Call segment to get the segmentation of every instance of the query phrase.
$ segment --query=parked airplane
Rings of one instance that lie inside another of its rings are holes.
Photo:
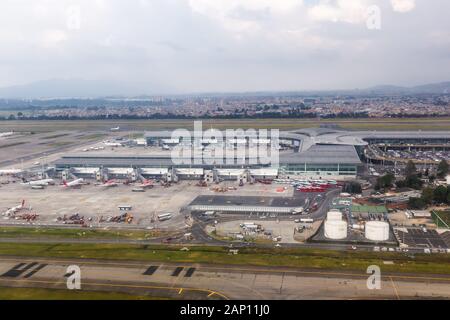
[[[149,180],[145,179],[142,183],[143,184],[137,185],[137,187],[142,188],[152,188],[154,186],[153,181],[154,180]]]
[[[70,182],[68,182],[64,180],[63,183],[64,187],[68,188],[72,188],[79,187],[83,184],[84,180],[85,179],[79,178],[81,179],[77,179]]]
[[[54,180],[52,179],[40,179],[42,180],[26,181],[22,182],[21,185],[30,186],[46,186],[55,184]]]
[[[15,207],[10,208],[5,212],[1,215],[5,216],[9,216],[14,214],[19,211],[23,209],[25,205],[25,200],[22,200],[22,203],[19,205]]]
[[[0,133],[0,138],[3,137],[8,137],[14,135],[14,132],[12,131],[10,132],[4,132]]]
[[[122,144],[118,142],[105,141],[102,143],[106,146],[115,147],[119,147],[123,146]]]
[[[2,169],[4,170],[0,170],[0,176],[5,175],[12,175],[19,174],[23,172],[23,170],[19,169]]]
[[[116,187],[118,186],[117,182],[116,182],[113,180],[109,180],[104,183],[99,186],[101,187],[105,187],[107,188],[112,187]]]
[[[110,130],[111,132],[115,132],[120,131],[120,127],[119,126],[117,127],[111,128]]]

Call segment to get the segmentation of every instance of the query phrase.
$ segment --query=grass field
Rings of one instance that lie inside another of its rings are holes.
[[[93,291],[74,291],[58,289],[25,288],[10,288],[0,287],[0,300],[150,300],[161,299],[148,296],[137,296],[124,293]]]
[[[450,255],[417,255],[413,258],[395,253],[385,253],[338,251],[321,250],[317,249],[257,248],[241,248],[238,255],[229,255],[228,248],[203,246],[190,247],[190,251],[182,251],[180,246],[143,245],[109,244],[48,244],[0,243],[0,255],[36,257],[102,259],[147,261],[158,262],[202,263],[267,266],[278,266],[304,268],[355,270],[364,272],[369,265],[379,265],[383,271],[390,272],[450,274]],[[383,265],[384,260],[394,261],[392,265]]]
[[[59,141],[61,142],[56,142],[46,143],[46,145],[52,147],[56,148],[69,146],[75,144],[75,142],[67,141]]]
[[[2,148],[6,148],[13,147],[25,144],[27,142],[16,142],[18,143],[13,143],[2,145],[1,144],[0,149]]]
[[[43,140],[47,140],[54,139],[67,136],[70,134],[56,134],[54,135],[42,137],[39,139]]]
[[[85,140],[97,140],[103,138],[107,136],[107,134],[104,134],[99,133],[95,134],[85,135],[79,137],[80,139]]]
[[[437,219],[435,216],[435,222],[438,226],[445,227],[450,226],[450,211],[439,211],[435,213],[437,213],[440,219]],[[448,226],[443,226],[442,221],[447,225]],[[443,220],[440,220],[441,219]]]
[[[117,239],[140,240],[144,240],[167,235],[167,234],[160,232],[148,230],[110,230],[88,229],[62,228],[42,228],[20,227],[0,227],[0,238],[5,238],[9,239],[16,238],[36,238],[65,239]]]
[[[215,128],[219,129],[232,128],[277,128],[286,130],[317,127],[321,125],[337,125],[343,129],[356,130],[450,130],[450,118],[443,118],[379,119],[331,119],[327,120],[313,119],[231,119],[203,120],[203,128]],[[73,120],[71,121],[2,121],[0,125],[3,131],[13,130],[19,132],[52,132],[69,130],[87,131],[104,130],[108,131],[112,127],[120,126],[123,130],[130,131],[160,130],[180,128],[193,129],[193,120]]]

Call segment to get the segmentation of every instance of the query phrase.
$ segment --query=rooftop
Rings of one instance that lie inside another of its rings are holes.
[[[64,156],[54,163],[58,166],[75,166],[98,167],[102,166],[141,167],[155,167],[178,166],[182,165],[187,166],[217,165],[236,166],[246,166],[254,164],[253,168],[260,162],[255,159],[246,157],[244,165],[239,158],[239,162],[236,157],[232,163],[225,158],[221,163],[216,159],[204,156],[203,162],[197,162],[193,159],[188,158],[172,160],[170,155],[153,154],[145,155],[120,154],[88,155],[85,154],[81,155],[74,155]],[[295,153],[296,152],[280,153],[280,164],[294,164],[298,163],[319,164],[361,164],[360,160],[353,146],[315,145],[305,152]]]

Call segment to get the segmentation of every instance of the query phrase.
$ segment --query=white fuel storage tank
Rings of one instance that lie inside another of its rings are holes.
[[[385,241],[389,239],[389,223],[382,221],[368,221],[365,225],[365,236],[368,240],[377,241]]]
[[[347,236],[347,222],[342,220],[327,220],[325,221],[324,230],[324,234],[326,238],[337,240],[341,239],[345,239]]]
[[[335,220],[333,221],[338,221],[342,220],[342,213],[339,211],[329,211],[327,214],[327,219],[328,221]]]

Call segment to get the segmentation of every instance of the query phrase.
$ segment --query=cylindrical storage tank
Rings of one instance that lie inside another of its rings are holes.
[[[342,220],[342,213],[339,211],[329,211],[327,214],[327,220],[331,221],[332,220]]]
[[[347,237],[347,222],[342,220],[326,220],[325,222],[324,233],[326,238],[335,240],[344,239]]]
[[[389,225],[387,222],[379,221],[368,221],[365,225],[365,237],[370,240],[375,241],[385,241],[389,239]]]

